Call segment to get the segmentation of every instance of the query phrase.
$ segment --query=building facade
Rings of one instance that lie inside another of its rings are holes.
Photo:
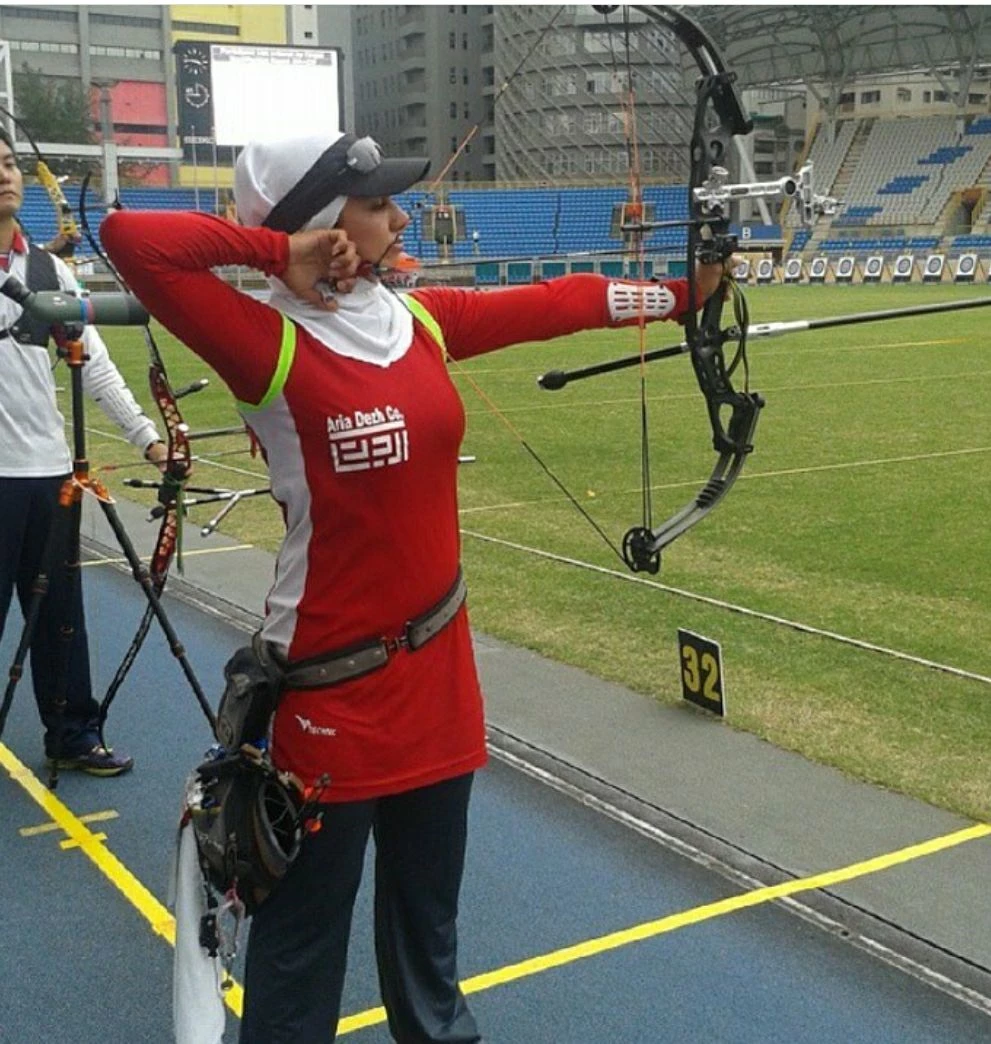
[[[108,121],[117,145],[176,148],[181,141],[183,101],[178,85],[186,71],[186,87],[192,89],[194,106],[208,103],[205,86],[195,84],[195,61],[185,70],[177,67],[176,46],[191,43],[335,45],[334,39],[321,39],[320,5],[65,5],[41,6],[0,4],[0,40],[7,42],[14,79],[25,66],[47,78],[77,80],[91,95],[93,130],[99,140]],[[201,143],[194,154],[172,164],[148,163],[145,181],[189,185],[200,182],[230,184],[232,158]],[[326,36],[347,29],[348,21],[326,19]],[[345,110],[350,94],[345,88]]]
[[[387,153],[430,156],[432,178],[440,174],[477,123],[481,125],[445,175],[446,180],[464,182],[491,180],[495,174],[491,132],[491,93],[493,80],[492,7],[475,5],[355,5],[352,9],[353,75],[356,129],[375,137]]]

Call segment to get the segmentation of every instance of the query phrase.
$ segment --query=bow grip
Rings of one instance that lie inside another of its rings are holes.
[[[738,238],[730,232],[712,231],[712,227],[707,225],[702,228],[696,254],[698,262],[705,265],[721,263],[731,258],[738,248]],[[724,227],[728,227],[727,223],[719,222]]]

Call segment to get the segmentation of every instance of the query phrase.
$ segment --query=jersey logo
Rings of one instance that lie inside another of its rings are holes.
[[[304,732],[311,735],[315,735],[333,737],[337,736],[337,730],[331,727],[314,725],[311,720],[296,713],[295,717]]]
[[[395,407],[388,406],[368,411],[357,411],[353,414],[327,418],[327,427],[332,461],[335,472],[342,473],[370,470],[405,463],[409,458],[409,438],[404,415]]]

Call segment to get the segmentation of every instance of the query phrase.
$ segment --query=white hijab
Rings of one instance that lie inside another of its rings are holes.
[[[414,338],[412,316],[400,299],[374,279],[359,279],[353,292],[338,295],[338,310],[330,314],[298,298],[275,276],[267,278],[271,289],[270,305],[295,321],[329,349],[342,355],[385,367],[403,357]],[[324,151],[342,135],[301,138],[271,143],[249,143],[239,156],[235,172],[234,193],[239,219],[245,226],[259,227],[273,208],[305,174]],[[306,223],[304,230],[330,228],[335,225],[346,202],[346,197],[339,196]]]

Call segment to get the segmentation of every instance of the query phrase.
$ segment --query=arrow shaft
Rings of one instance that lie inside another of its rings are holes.
[[[991,297],[952,302],[943,302],[823,318],[752,324],[747,327],[747,339],[773,337],[802,332],[930,314],[986,307],[991,307]],[[688,351],[687,343],[683,342],[678,345],[636,354],[570,371],[553,371],[538,378],[538,384],[546,390],[558,390],[569,382],[638,365],[643,362],[682,354]],[[734,338],[736,331],[729,330],[730,338]]]

